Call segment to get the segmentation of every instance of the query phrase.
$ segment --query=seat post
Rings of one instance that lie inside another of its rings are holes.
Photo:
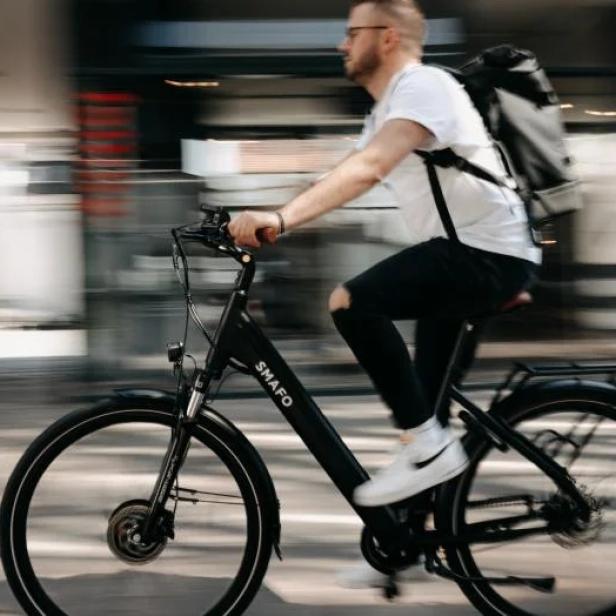
[[[466,341],[476,327],[475,323],[469,320],[465,320],[462,324],[442,382],[437,399],[434,411],[437,418],[444,426],[448,424],[449,420],[448,408],[444,408],[444,404],[448,397],[449,388],[452,380],[454,371],[457,366],[465,346]]]

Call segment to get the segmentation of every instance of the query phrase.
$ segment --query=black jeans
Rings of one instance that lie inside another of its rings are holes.
[[[371,379],[377,391],[393,413],[396,425],[403,430],[419,426],[432,416],[441,384],[461,326],[465,318],[494,311],[534,281],[537,265],[521,259],[472,248],[440,237],[406,249],[378,263],[344,285],[351,295],[350,309],[338,309],[332,313],[336,326]],[[415,365],[411,359],[406,346],[393,321],[417,319]],[[473,353],[468,353],[462,369],[469,366]]]

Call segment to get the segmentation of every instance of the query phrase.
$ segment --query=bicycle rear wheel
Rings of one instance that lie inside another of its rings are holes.
[[[14,593],[27,614],[61,615],[138,614],[240,614],[252,600],[267,569],[276,530],[272,520],[278,519],[263,483],[263,469],[254,463],[258,456],[244,438],[231,439],[219,422],[202,416],[191,432],[190,448],[166,508],[171,512],[166,522],[175,537],[142,545],[135,530],[147,511],[148,501],[177,419],[169,402],[120,399],[70,414],[52,425],[28,448],[9,479],[1,507],[1,550],[6,576]]]
[[[596,501],[598,508],[590,522],[560,533],[533,535],[514,541],[495,544],[488,542],[446,549],[448,564],[456,574],[475,577],[480,576],[556,577],[554,593],[542,593],[523,585],[498,585],[485,582],[460,582],[461,589],[482,614],[520,616],[595,616],[616,614],[616,409],[616,389],[602,384],[581,384],[568,381],[557,386],[542,384],[510,397],[495,410],[495,414],[533,441],[569,470],[583,492]],[[547,503],[562,506],[562,498],[551,480],[536,467],[514,451],[503,453],[476,435],[467,439],[470,462],[469,469],[459,478],[446,486],[442,495],[443,503],[453,503],[449,510],[442,507],[438,522],[439,527],[455,534],[462,533],[467,524],[521,515],[528,512],[524,497],[530,496],[539,507]],[[537,526],[537,522],[530,521],[518,528]]]

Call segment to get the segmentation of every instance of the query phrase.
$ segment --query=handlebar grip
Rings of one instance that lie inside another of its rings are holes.
[[[276,229],[272,227],[266,227],[257,231],[256,235],[258,240],[263,243],[271,244],[275,244],[277,240],[278,234]]]

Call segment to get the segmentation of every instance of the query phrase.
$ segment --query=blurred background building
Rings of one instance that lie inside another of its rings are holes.
[[[88,355],[91,366],[120,369],[128,365],[159,365],[166,340],[177,339],[182,333],[183,303],[171,266],[169,228],[198,218],[200,202],[236,210],[282,205],[351,149],[371,102],[366,94],[345,80],[336,47],[343,35],[348,5],[345,0],[244,3],[201,0],[22,0],[0,3],[0,333],[1,356]],[[423,3],[430,21],[425,61],[456,66],[487,46],[508,42],[534,50],[556,85],[570,134],[569,144],[585,186],[586,209],[558,224],[558,245],[547,252],[534,308],[522,315],[510,315],[493,328],[491,336],[529,338],[607,335],[616,328],[616,224],[614,217],[616,146],[616,2],[612,0],[433,0]],[[388,192],[380,188],[261,252],[252,310],[277,338],[310,339],[324,347],[337,338],[329,322],[325,299],[335,284],[402,246],[408,239]],[[204,319],[214,321],[232,279],[232,264],[198,252],[192,264]]]

